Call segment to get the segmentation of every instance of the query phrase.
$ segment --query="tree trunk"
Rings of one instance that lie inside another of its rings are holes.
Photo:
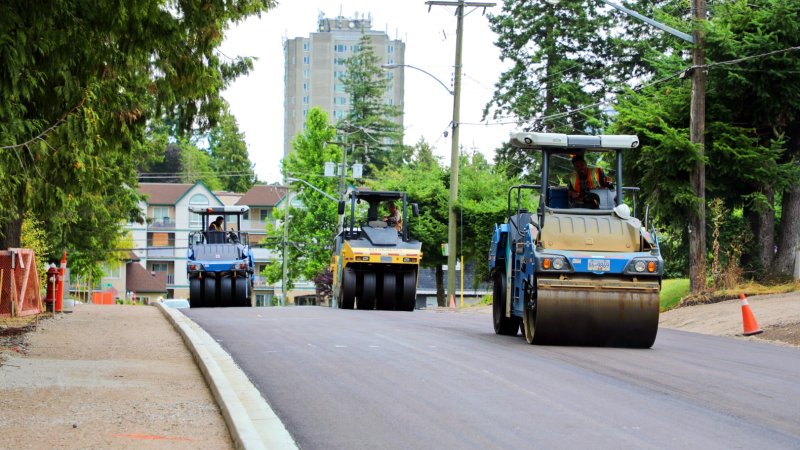
[[[6,210],[7,216],[4,223],[2,235],[0,235],[0,249],[5,249],[19,247],[21,246],[21,234],[23,218],[23,207],[21,206],[25,204],[25,194],[26,184],[22,183],[13,187],[16,191],[13,196],[16,200],[13,205],[8,205]]]
[[[782,206],[782,212],[779,235],[777,256],[774,262],[773,273],[780,277],[791,277],[793,273],[796,252],[800,249],[800,185],[796,180],[794,185],[783,193]],[[800,123],[794,123],[788,144],[787,161],[794,159],[795,164],[799,164],[800,154]]]
[[[749,211],[749,218],[754,239],[756,243],[756,248],[753,255],[756,265],[761,273],[765,275],[773,265],[775,253],[774,251],[775,239],[775,216],[774,209],[770,208],[770,210],[762,212],[755,210]],[[762,186],[762,191],[766,197],[770,205],[774,205],[774,189],[769,186]]]
[[[441,264],[437,264],[435,267],[436,294],[437,298],[437,302],[438,306],[442,307],[446,306],[446,297],[444,287],[444,272]]]
[[[773,273],[782,277],[791,277],[793,273],[796,252],[800,249],[800,185],[795,185],[783,195],[781,224],[777,256],[775,262]]]

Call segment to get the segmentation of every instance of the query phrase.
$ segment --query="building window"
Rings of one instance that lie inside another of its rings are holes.
[[[303,77],[305,78],[309,78],[310,76],[310,70],[306,69],[304,69],[303,72]]]
[[[305,117],[306,117],[308,112],[307,108],[306,110],[305,108],[302,113],[304,118]]]
[[[347,50],[347,46],[344,44],[338,44],[334,45],[334,51],[340,53],[346,52]]]
[[[151,271],[156,272],[168,272],[168,264],[166,263],[152,263],[151,270]]]
[[[171,222],[170,213],[170,207],[153,207],[153,219],[155,220],[155,224],[160,225],[166,225]]]
[[[263,222],[270,220],[271,220],[272,216],[271,213],[271,209],[264,208],[266,209],[260,209],[260,220]]]
[[[386,105],[391,106],[393,105],[393,99],[391,98],[387,98],[386,101]]]
[[[393,45],[389,45],[387,48],[387,53],[391,54],[392,53],[394,52],[394,47]]]
[[[303,89],[304,91],[308,91],[309,87],[309,83],[303,83]]]
[[[310,62],[310,57],[308,56],[303,56],[303,63],[305,64],[309,64]]]
[[[346,73],[345,71],[334,71],[334,80],[340,80]]]
[[[392,65],[394,64],[394,60],[391,58],[390,57],[387,61],[388,64]]]
[[[309,44],[308,42],[304,42],[303,45],[303,49],[304,51],[308,51],[309,49]]]
[[[360,44],[350,45],[350,50],[355,53],[356,52],[360,51],[361,47]]]
[[[344,97],[338,96],[334,98],[334,104],[337,105],[346,105],[347,103],[347,97]]]
[[[204,195],[200,194],[195,194],[190,198],[189,205],[192,206],[208,206],[209,202],[208,198]],[[190,224],[189,224],[191,228],[201,228],[202,225],[201,216],[195,213],[190,213]]]
[[[109,266],[108,264],[104,264],[105,278],[114,279],[119,279],[121,276],[121,272],[122,264],[117,263],[113,266]]]
[[[334,63],[337,65],[346,65],[347,61],[346,58],[342,57],[337,57],[334,59]]]
[[[343,84],[341,84],[337,83],[336,85],[335,83],[335,89],[334,87],[335,92],[345,92],[345,89]]]
[[[343,119],[345,116],[345,111],[339,110],[335,110],[334,113],[334,117],[338,119]]]
[[[304,104],[308,104],[309,102],[309,96],[304,96],[303,98],[303,102]]]

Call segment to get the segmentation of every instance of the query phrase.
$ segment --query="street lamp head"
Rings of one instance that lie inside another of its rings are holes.
[[[382,63],[381,68],[385,70],[395,69],[399,67],[399,65],[397,64],[383,64]]]

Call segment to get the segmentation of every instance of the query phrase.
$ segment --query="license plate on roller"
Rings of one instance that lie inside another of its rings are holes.
[[[606,259],[588,259],[588,271],[610,271],[610,260]]]

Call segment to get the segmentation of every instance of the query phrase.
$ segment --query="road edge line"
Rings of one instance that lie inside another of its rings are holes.
[[[193,356],[222,412],[236,447],[243,449],[298,449],[297,445],[280,419],[274,412],[258,390],[226,351],[196,323],[177,310],[157,304],[160,309],[180,335]]]

